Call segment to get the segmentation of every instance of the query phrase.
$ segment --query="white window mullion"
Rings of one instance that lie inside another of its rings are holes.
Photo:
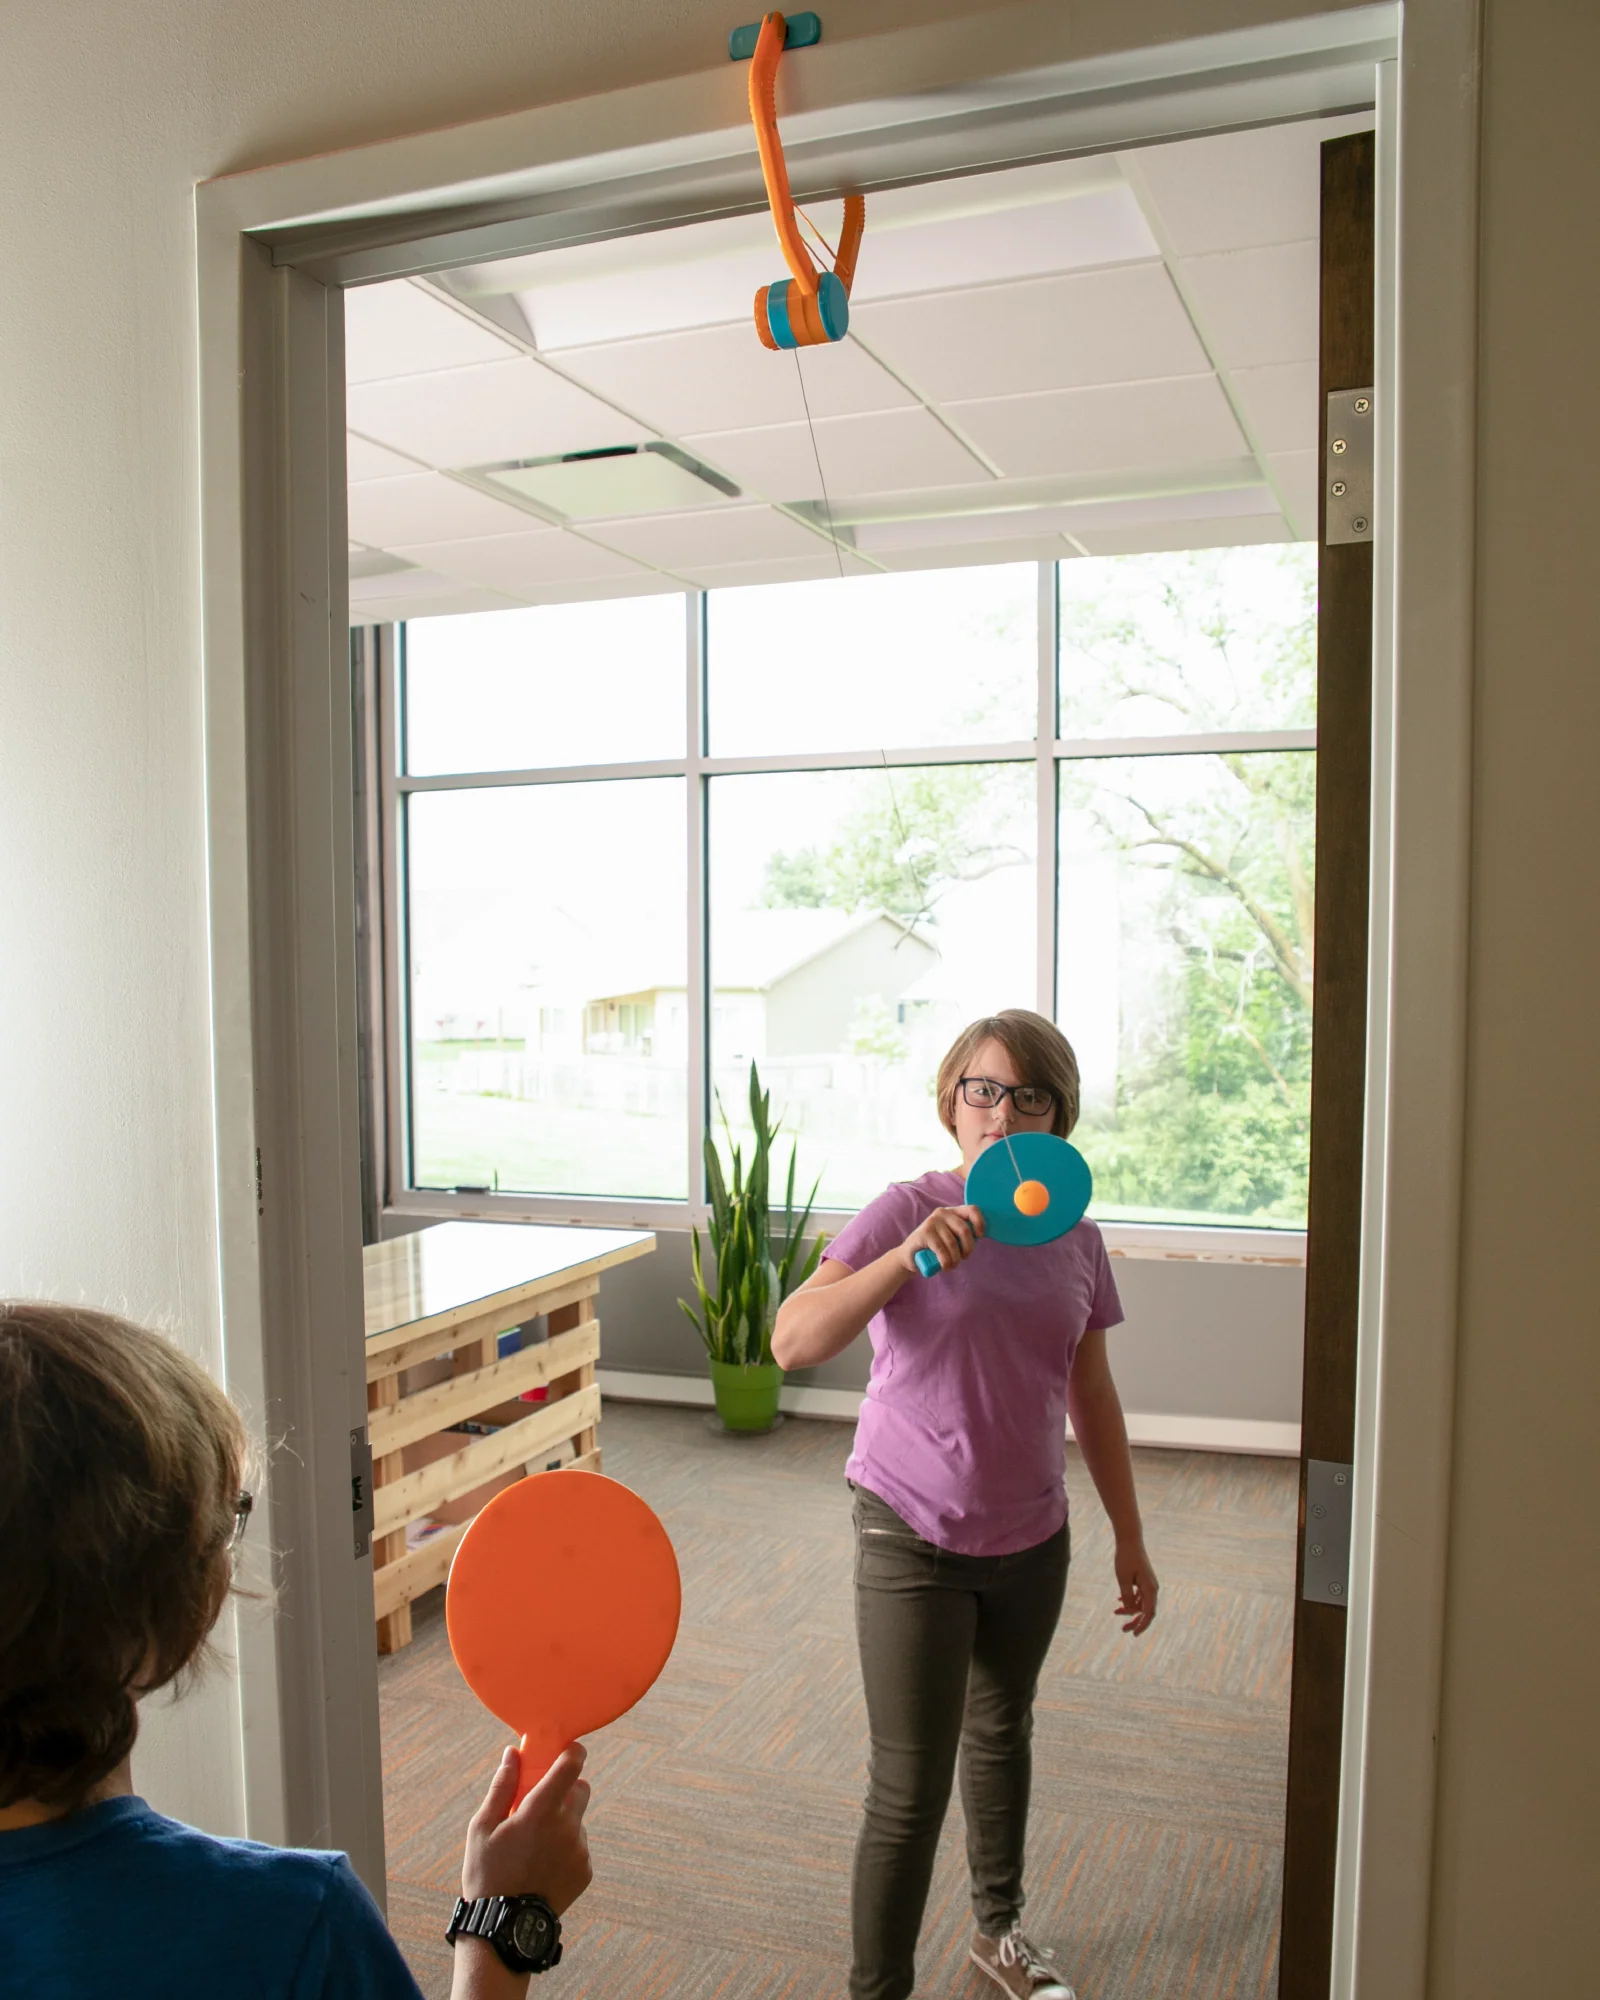
[[[704,1219],[703,1140],[708,1114],[709,1019],[705,765],[705,593],[696,591],[686,595],[686,728],[687,938],[687,1189],[690,1220]]]
[[[1058,831],[1056,749],[1058,722],[1058,596],[1056,563],[1045,560],[1038,565],[1038,649],[1036,751],[1036,852],[1037,908],[1036,931],[1036,1010],[1048,1019],[1055,1019],[1058,903]]]
[[[404,624],[379,627],[379,737],[381,848],[384,907],[384,1047],[388,1086],[386,1096],[387,1151],[385,1200],[392,1203],[398,1192],[411,1188],[412,1066],[410,1040],[410,914],[405,847],[404,802],[399,783],[403,767]]]

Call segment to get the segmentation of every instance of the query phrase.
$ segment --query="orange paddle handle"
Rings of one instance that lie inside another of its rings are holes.
[[[546,1774],[568,1745],[564,1742],[541,1739],[525,1734],[519,1742],[519,1778],[511,1809],[515,1810]]]

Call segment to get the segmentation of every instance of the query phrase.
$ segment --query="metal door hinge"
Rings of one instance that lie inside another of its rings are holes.
[[[372,1453],[364,1426],[350,1431],[350,1472],[355,1558],[361,1558],[369,1554],[374,1518]]]
[[[1344,1606],[1348,1601],[1353,1492],[1353,1467],[1349,1464],[1311,1459],[1306,1461],[1306,1495],[1302,1579],[1302,1598]]]
[[[1325,480],[1325,542],[1330,546],[1373,541],[1374,457],[1374,391],[1367,388],[1330,392],[1327,399],[1327,438]]]

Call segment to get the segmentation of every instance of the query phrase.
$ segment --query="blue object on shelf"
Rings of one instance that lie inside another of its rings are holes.
[[[822,26],[819,16],[813,11],[786,16],[785,51],[816,45],[821,40]],[[729,39],[729,58],[734,61],[747,61],[753,58],[762,23],[758,21],[733,30]]]
[[[1069,1232],[1082,1219],[1092,1197],[1092,1174],[1082,1154],[1067,1141],[1046,1133],[1025,1133],[988,1144],[973,1164],[965,1184],[964,1201],[983,1212],[986,1240],[1020,1246],[1039,1245]],[[1024,1184],[1034,1184],[1044,1198],[1032,1214],[1019,1207],[1015,1196]],[[924,1277],[936,1276],[941,1268],[935,1254],[925,1249],[915,1253],[914,1262]]]
[[[505,1358],[520,1351],[523,1344],[523,1329],[519,1326],[500,1333],[497,1338],[497,1352],[499,1358]]]

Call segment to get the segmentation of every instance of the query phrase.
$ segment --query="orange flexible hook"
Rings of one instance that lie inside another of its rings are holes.
[[[828,343],[842,338],[848,326],[848,298],[864,228],[865,200],[860,194],[847,195],[840,246],[832,273],[820,273],[799,232],[777,121],[776,80],[788,23],[780,12],[765,14],[750,69],[749,104],[774,226],[793,280],[762,288],[755,297],[755,319],[758,336],[769,349]]]

